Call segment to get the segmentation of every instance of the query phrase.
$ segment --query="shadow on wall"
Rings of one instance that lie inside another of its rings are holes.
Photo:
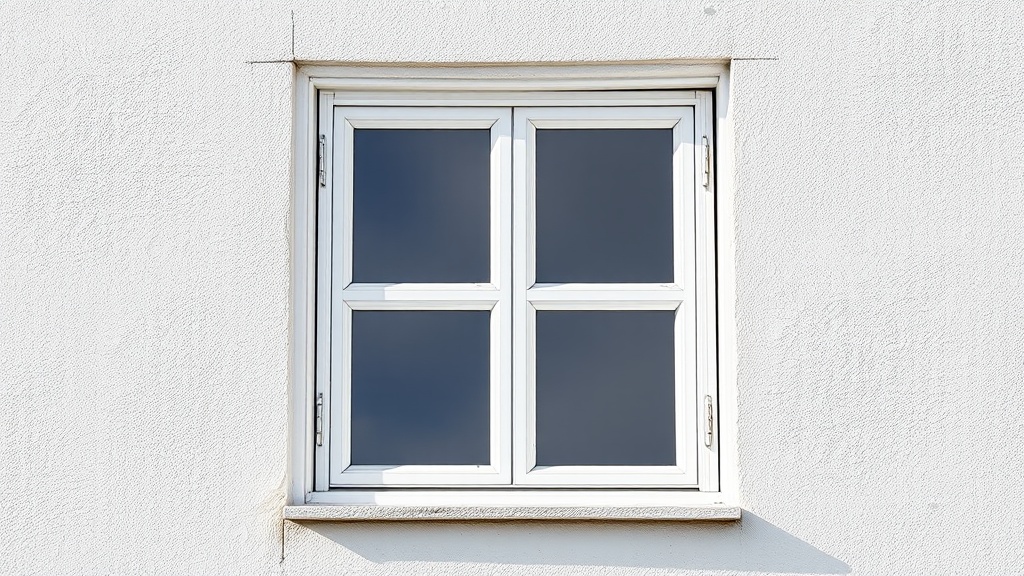
[[[374,563],[401,562],[458,562],[525,565],[564,565],[770,572],[844,574],[851,572],[848,565],[745,510],[739,523],[713,523],[538,522],[521,521],[458,523],[432,522],[347,523],[302,522],[301,526]]]

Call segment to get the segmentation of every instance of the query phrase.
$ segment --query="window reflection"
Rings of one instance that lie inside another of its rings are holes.
[[[356,129],[354,134],[353,281],[358,282],[486,282],[490,280],[489,241],[490,179],[490,132],[486,129],[423,130],[419,129]]]
[[[674,311],[538,311],[536,319],[536,403],[537,465],[675,465],[674,382]]]
[[[536,280],[542,283],[571,282],[673,282],[673,235],[672,168],[673,138],[671,129],[538,129],[536,135]]]
[[[490,463],[489,444],[489,311],[354,311],[352,343],[352,463],[368,465],[443,464],[486,464]]]

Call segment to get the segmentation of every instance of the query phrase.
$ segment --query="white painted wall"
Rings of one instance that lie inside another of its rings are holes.
[[[64,4],[9,0],[0,5],[0,479],[0,574],[488,574],[809,573],[836,574],[1024,574],[1024,171],[1024,13],[1017,2],[847,2],[475,0],[234,2]],[[736,191],[734,237],[736,249],[740,475],[744,520],[729,525],[504,523],[343,525],[284,523],[288,369],[290,176],[293,60],[388,62],[608,61],[731,57]]]

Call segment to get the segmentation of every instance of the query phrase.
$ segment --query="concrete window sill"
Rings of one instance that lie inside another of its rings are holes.
[[[584,520],[623,521],[735,521],[741,518],[741,507],[721,504],[711,505],[618,507],[608,506],[538,506],[534,507],[512,506],[415,506],[393,505],[307,505],[285,506],[283,518],[295,521],[327,521],[350,522],[381,521],[462,521],[485,520],[543,520],[566,521]]]

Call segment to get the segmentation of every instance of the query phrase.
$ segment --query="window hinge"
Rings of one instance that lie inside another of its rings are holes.
[[[702,138],[704,158],[703,175],[703,186],[708,189],[710,185],[711,159],[709,142],[707,136],[703,136]]]
[[[705,395],[705,437],[704,442],[707,447],[711,447],[714,439],[714,409],[713,400],[710,395]]]
[[[326,186],[325,159],[325,135],[319,135],[318,158],[318,174],[319,184],[322,188]]]
[[[315,423],[315,442],[317,446],[323,446],[323,419],[322,415],[323,409],[323,393],[318,393],[316,402]]]

